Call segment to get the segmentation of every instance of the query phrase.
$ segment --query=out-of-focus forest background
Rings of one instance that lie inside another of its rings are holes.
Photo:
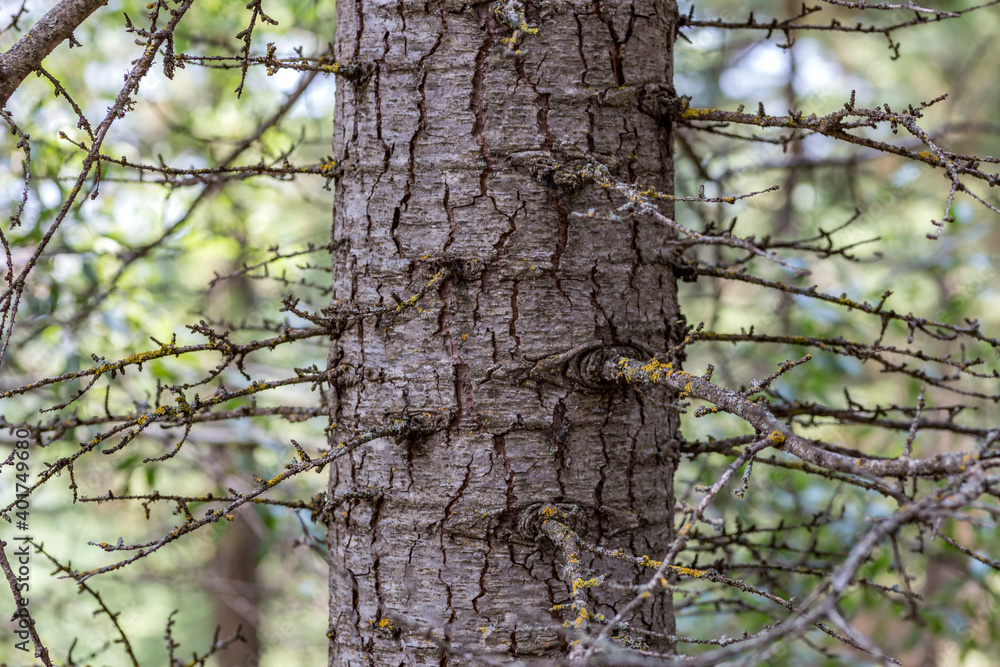
[[[875,304],[885,290],[892,290],[891,308],[957,324],[977,318],[984,332],[996,332],[1000,323],[1000,240],[997,216],[967,198],[955,205],[955,219],[937,241],[929,241],[930,221],[940,219],[948,190],[947,178],[912,163],[815,135],[785,147],[740,141],[681,130],[675,148],[679,173],[677,194],[692,194],[711,177],[720,194],[747,192],[778,184],[782,190],[729,206],[678,206],[678,220],[692,227],[709,219],[724,227],[737,219],[737,232],[788,238],[834,231],[838,245],[859,244],[849,252],[864,261],[859,264],[836,256],[807,266],[813,273],[799,284],[826,284],[825,292]],[[790,110],[823,115],[843,107],[855,90],[858,105],[899,109],[948,94],[947,99],[927,109],[923,124],[933,138],[978,155],[1000,155],[997,118],[1000,105],[994,70],[1000,47],[994,36],[1000,16],[992,7],[973,17],[926,25],[890,34],[899,47],[897,59],[884,35],[798,32],[790,49],[783,34],[708,28],[686,32],[691,42],[677,42],[675,80],[678,94],[692,96],[691,107],[756,110],[760,101],[770,115],[785,115]],[[856,625],[908,665],[992,665],[1000,633],[997,573],[939,544],[932,544],[909,573],[917,575],[913,587],[927,596],[920,624],[900,623],[907,609],[868,592],[844,603],[844,613],[860,619]],[[846,409],[852,401],[871,406],[916,405],[919,385],[880,371],[880,365],[810,348],[779,345],[712,343],[696,346],[685,366],[696,372],[714,362],[717,381],[734,387],[769,374],[781,361],[812,352],[811,372],[784,376],[777,392],[790,404],[801,400]],[[832,305],[725,280],[681,284],[680,303],[689,321],[719,332],[750,330],[769,335],[836,336],[855,342],[879,339],[880,322]],[[749,505],[729,496],[720,505],[750,523],[833,510],[844,526],[892,512],[891,504],[837,484],[821,485],[803,474],[766,468],[766,491]],[[845,25],[890,25],[913,17],[909,12],[853,12],[818,3],[696,2],[694,17],[744,21],[751,10],[759,22],[796,15],[806,6],[822,6],[825,23],[834,15]],[[832,425],[832,419],[802,433],[864,451],[897,456],[902,440],[867,426]],[[946,419],[948,406],[964,406],[961,419],[988,428],[996,428],[996,404],[930,387],[924,397],[938,419]],[[926,431],[917,435],[916,449],[928,454],[961,448],[954,434]],[[1000,546],[992,527],[970,535],[966,524],[961,537],[994,556]],[[887,550],[869,571],[873,580],[891,586],[891,555]],[[686,437],[718,435],[718,421],[686,420]],[[895,137],[887,130],[865,135],[918,149],[903,130]],[[691,477],[710,484],[706,459],[686,469]],[[890,327],[886,342],[904,343],[907,333]],[[996,369],[995,353],[968,349],[969,360],[983,354]],[[686,629],[712,620],[710,615],[679,624]],[[935,9],[956,10],[969,4],[935,3]],[[909,417],[890,411],[878,417],[905,421]],[[747,136],[746,128],[730,127],[720,131]],[[809,545],[809,535],[800,533],[802,548]],[[784,656],[777,664],[796,664]],[[778,269],[770,278],[785,280]],[[693,4],[681,3],[682,15]]]
[[[110,361],[157,346],[149,338],[181,344],[203,341],[184,324],[247,325],[233,340],[247,340],[282,321],[305,323],[280,309],[288,294],[317,310],[326,305],[330,277],[324,252],[302,254],[211,284],[249,264],[328,243],[332,195],[322,174],[234,179],[222,187],[146,174],[105,165],[97,198],[80,198],[33,275],[0,379],[0,390],[91,366],[93,355]],[[876,302],[890,288],[893,308],[948,322],[979,319],[985,332],[1000,330],[1000,218],[961,195],[939,240],[925,238],[943,210],[949,183],[943,172],[815,135],[789,145],[753,143],[679,128],[676,137],[678,195],[731,195],[779,185],[781,190],[730,205],[678,204],[678,222],[700,229],[709,221],[740,233],[789,239],[824,229],[864,262],[835,257],[814,262],[808,282],[858,301]],[[857,105],[901,107],[949,95],[925,112],[924,127],[968,155],[1000,155],[1000,94],[995,83],[1000,9],[894,32],[898,58],[884,35],[798,31],[790,47],[782,33],[686,28],[676,47],[675,89],[697,107],[736,109],[830,113],[856,95]],[[213,639],[218,599],[258,601],[264,665],[323,664],[326,653],[326,573],[321,532],[305,511],[259,505],[241,527],[256,562],[259,592],[250,596],[220,575],[227,529],[219,525],[186,537],[138,565],[90,581],[127,630],[141,664],[163,662],[165,618],[175,609],[173,633],[185,654],[204,651]],[[241,149],[232,164],[321,165],[329,152],[335,77],[251,65],[242,88],[239,62],[228,60],[207,68],[189,63],[168,80],[158,67],[143,82],[135,109],[115,124],[101,152],[136,162],[206,169]],[[200,424],[179,456],[156,466],[142,465],[142,457],[164,455],[177,439],[151,428],[127,457],[95,457],[74,476],[79,495],[224,492],[281,471],[290,438],[304,443],[322,440],[325,419],[258,418]],[[915,660],[934,643],[938,664],[987,665],[1000,649],[997,573],[952,551],[930,546],[911,571],[928,594],[922,625],[898,622],[904,605],[866,592],[849,597],[840,609],[884,647]],[[788,345],[704,343],[689,348],[686,367],[696,373],[714,363],[716,381],[734,387],[767,375],[783,360],[813,353],[811,372],[784,376],[775,388],[783,398],[845,408],[851,398],[867,404],[916,404],[917,384],[881,374],[878,364]],[[704,279],[681,286],[681,304],[688,321],[721,333],[828,336],[871,342],[880,336],[878,319],[741,283]],[[77,175],[88,138],[72,108],[47,79],[31,76],[7,105],[32,140],[31,187],[20,227],[6,232],[16,259],[20,242],[39,240]],[[33,535],[52,555],[78,569],[104,565],[109,556],[85,543],[154,540],[178,520],[160,505],[147,518],[139,502],[76,503],[67,481],[44,486],[32,499]],[[75,32],[80,48],[60,48],[43,63],[94,124],[103,118],[140,48],[126,31],[123,12],[135,18],[147,10],[145,3],[113,0]],[[123,410],[154,402],[158,382],[177,384],[214,366],[217,355],[204,354],[152,361],[56,414],[37,411],[69,400],[78,387],[66,383],[0,402],[0,414],[9,424],[76,413],[83,419],[103,414],[102,400]],[[31,595],[33,615],[61,660],[70,646],[62,637],[79,637],[72,656],[84,663],[126,665],[106,617],[94,616],[95,601],[35,557]],[[752,499],[729,509],[756,523],[826,511],[851,526],[891,509],[857,503],[862,493],[785,469],[759,466]],[[262,5],[276,24],[256,23],[251,55],[263,56],[270,42],[280,57],[324,55],[334,35],[334,3],[284,0]],[[197,2],[179,28],[176,54],[237,55],[252,10],[219,0]],[[253,357],[249,374],[257,379],[285,377],[289,368],[325,364],[326,345],[305,343]],[[796,15],[800,2],[694,2],[694,17],[735,21]],[[22,196],[23,154],[14,135],[0,136],[2,210],[14,212]],[[816,423],[813,433],[871,452],[884,440],[888,457],[898,454],[899,441],[868,427]],[[925,403],[944,418],[947,406],[964,406],[967,423],[995,427],[996,406],[967,396],[930,388]],[[912,12],[856,12],[826,5],[816,22],[891,24]],[[47,450],[33,450],[34,471],[93,436],[94,426],[72,428]],[[316,408],[319,397],[302,384],[256,402]],[[277,496],[305,500],[326,488],[323,475],[301,476]],[[687,438],[725,437],[724,420],[701,421],[687,417]],[[955,436],[928,430],[917,435],[919,452],[949,451]],[[962,540],[985,554],[1000,554],[1000,540],[990,528]],[[679,617],[679,634],[691,634],[718,621],[704,612]],[[711,482],[705,458],[683,464],[678,480]],[[0,624],[0,662],[22,664],[25,655],[12,649],[6,624]],[[242,145],[292,94],[297,100],[279,123]],[[31,1],[16,21],[23,32],[51,3]],[[3,0],[0,27],[7,27],[21,2]],[[7,50],[21,33],[9,28],[0,35],[0,50]],[[869,568],[876,581],[887,569],[891,554]],[[243,387],[236,371],[226,382]]]

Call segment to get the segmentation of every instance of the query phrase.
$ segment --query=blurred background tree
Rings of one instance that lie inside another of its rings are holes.
[[[782,146],[754,143],[682,129],[677,132],[678,192],[690,193],[706,182],[709,194],[753,191],[779,183],[781,191],[731,206],[678,206],[678,220],[694,228],[710,220],[723,227],[738,219],[741,232],[790,239],[841,229],[833,237],[859,264],[841,255],[810,264],[810,281],[828,285],[827,292],[877,304],[884,289],[892,289],[891,308],[957,324],[978,319],[985,333],[996,332],[1000,245],[994,232],[997,215],[959,196],[950,222],[939,240],[928,241],[929,220],[939,219],[949,187],[941,172],[814,134]],[[757,30],[733,31],[710,27],[684,31],[690,41],[677,42],[675,87],[692,98],[692,107],[732,109],[743,103],[752,111],[760,101],[775,116],[789,109],[822,115],[841,107],[854,90],[858,105],[900,108],[946,94],[948,99],[928,109],[922,124],[933,138],[958,151],[986,156],[1000,154],[994,117],[999,103],[997,87],[988,83],[997,45],[989,36],[999,18],[994,8],[970,18],[937,22],[883,36],[816,31],[796,31],[790,48],[787,34]],[[996,572],[940,543],[928,541],[918,556],[904,546],[914,590],[924,596],[914,623],[904,601],[888,602],[870,591],[844,603],[856,626],[905,665],[986,665],[998,637]],[[714,362],[720,383],[735,386],[768,374],[782,360],[812,352],[811,372],[787,375],[773,403],[781,413],[810,423],[809,436],[865,451],[885,437],[873,423],[844,412],[853,406],[916,406],[922,382],[887,373],[873,360],[775,342],[712,342],[690,348],[686,366],[695,369]],[[868,341],[879,339],[881,321],[857,317],[834,305],[729,280],[703,278],[683,286],[680,298],[688,318],[718,332],[832,337]],[[839,550],[856,530],[846,526],[892,511],[890,504],[780,468],[756,470],[768,489],[751,504],[720,493],[718,511],[758,524],[788,520],[790,507],[798,517],[841,512],[840,528],[823,548]],[[835,17],[844,25],[891,26],[914,18],[909,12],[854,12],[825,3],[701,2],[682,4],[696,19],[744,22],[752,12],[759,22],[798,16],[808,7],[822,9],[820,25]],[[924,398],[935,420],[946,422],[961,410],[960,422],[996,429],[996,402],[927,386]],[[969,546],[996,555],[998,546],[989,523],[947,527]],[[946,430],[921,431],[916,441],[926,454],[961,449],[961,437]],[[892,586],[893,556],[887,551],[872,567],[872,580]],[[717,463],[702,459],[687,469],[692,479],[710,484]],[[687,437],[719,435],[718,423],[693,420],[685,423]],[[865,416],[906,422],[913,415],[886,409]],[[800,403],[824,405],[829,417],[811,417]],[[816,660],[783,654],[772,665]],[[986,373],[997,369],[996,351],[986,351]],[[974,3],[935,3],[935,9],[958,10]],[[816,580],[803,579],[795,595],[808,595]],[[815,548],[801,532],[793,542],[800,547]],[[895,136],[887,129],[867,136],[887,140]],[[844,664],[858,664],[858,656],[841,656]],[[897,138],[899,144],[916,148],[919,142]],[[995,379],[984,390],[995,395]],[[718,131],[747,135],[731,127]],[[897,448],[879,452],[893,457]]]

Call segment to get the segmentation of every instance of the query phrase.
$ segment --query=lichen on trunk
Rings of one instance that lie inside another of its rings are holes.
[[[603,163],[617,179],[672,193],[673,169],[669,127],[642,111],[644,89],[670,85],[676,6],[669,1],[484,3],[355,0],[338,4],[336,60],[364,66],[367,76],[338,85],[333,143],[338,172],[335,195],[332,306],[393,306],[438,276],[434,289],[397,316],[357,322],[334,339],[329,356],[339,378],[329,404],[332,447],[355,430],[396,418],[416,424],[404,437],[374,441],[331,468],[329,492],[334,498],[360,491],[329,520],[331,665],[460,664],[434,637],[455,647],[525,656],[557,656],[569,650],[574,622],[610,611],[624,593],[607,585],[587,589],[587,612],[574,608],[563,555],[538,529],[543,506],[563,511],[573,530],[592,543],[657,558],[671,541],[678,421],[665,390],[637,391],[594,379],[607,356],[627,348],[632,356],[664,355],[682,334],[668,230],[652,220],[607,214],[623,203],[580,176],[588,163]],[[644,576],[634,566],[582,552],[582,570],[622,584]],[[632,626],[672,633],[670,596],[660,596],[643,609]]]

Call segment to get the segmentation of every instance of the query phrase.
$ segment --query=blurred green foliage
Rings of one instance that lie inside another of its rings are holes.
[[[860,264],[838,256],[801,264],[812,273],[791,283],[875,304],[884,290],[893,290],[886,307],[957,325],[977,318],[986,332],[999,330],[1000,238],[995,232],[998,216],[959,194],[955,217],[937,241],[927,239],[932,219],[941,219],[949,188],[947,177],[937,170],[814,135],[788,147],[742,141],[681,129],[675,146],[678,162],[677,195],[693,195],[710,175],[707,193],[728,195],[759,190],[777,184],[782,190],[729,205],[678,205],[678,221],[698,229],[708,220],[724,227],[735,221],[734,234],[789,239],[809,236],[854,222],[833,236],[839,246],[873,240],[852,250]],[[675,84],[678,94],[692,96],[691,107],[755,110],[760,102],[771,115],[793,110],[822,115],[841,109],[855,91],[858,106],[902,109],[947,94],[947,99],[926,110],[922,125],[936,141],[955,151],[984,156],[1000,154],[1000,90],[994,83],[1000,13],[992,8],[965,17],[892,32],[901,47],[895,61],[884,36],[798,31],[789,49],[782,33],[701,28],[687,30],[677,43]],[[899,545],[915,591],[930,590],[916,625],[905,619],[911,610],[897,597],[866,588],[845,598],[839,609],[883,648],[906,664],[986,665],[1000,649],[997,573],[939,541],[918,540],[913,529]],[[848,408],[847,397],[867,406],[916,406],[919,384],[913,379],[879,372],[879,365],[805,347],[705,342],[688,349],[687,370],[698,374],[714,363],[717,381],[736,388],[773,372],[782,361],[812,353],[813,361],[781,377],[773,387],[786,400],[811,401],[838,408]],[[832,337],[871,343],[880,337],[881,321],[828,304],[736,282],[703,278],[681,286],[680,301],[688,320],[719,332]],[[823,531],[796,531],[805,540],[819,538],[818,549],[836,553],[849,548],[866,524],[866,516],[884,516],[894,509],[876,496],[801,473],[757,464],[746,499],[716,500],[717,512],[760,526],[799,521],[826,510],[840,517]],[[906,433],[889,433],[872,427],[835,425],[830,418],[800,433],[891,458],[902,450]],[[759,22],[796,15],[802,3],[707,1],[680,3],[684,14],[694,5],[694,18],[744,21],[752,11]],[[943,406],[965,405],[962,423],[996,427],[996,404],[929,387],[925,395],[929,412]],[[819,19],[802,22],[885,25],[912,18],[912,12],[858,12],[825,5]],[[860,664],[858,654],[840,651],[836,660],[796,645],[766,664]],[[689,439],[747,432],[736,420],[688,418],[684,430]],[[966,448],[971,441],[928,430],[916,435],[915,456]],[[860,574],[887,587],[900,585],[889,551],[881,551]],[[790,576],[766,581],[765,588],[785,597],[807,595],[819,578]],[[1000,544],[991,520],[978,530],[974,547],[965,532],[942,531],[981,553],[997,554]],[[680,476],[709,485],[720,461],[684,463]],[[757,627],[768,619],[749,615],[727,620],[730,637]],[[866,131],[865,136],[911,146],[917,142],[901,133]],[[906,347],[906,327],[889,325],[883,342]],[[998,368],[992,350],[967,346],[964,357],[986,356],[986,371]],[[756,265],[753,273],[786,282],[790,276],[777,266]],[[705,619],[697,616],[680,627],[681,634],[703,635]],[[785,550],[781,562],[808,564],[817,561]],[[701,248],[700,257],[718,262],[714,248]],[[748,136],[755,128],[730,127],[725,131]],[[733,560],[754,562],[762,555],[748,552]],[[699,562],[705,567],[721,555],[717,551]],[[940,3],[951,11],[973,3]],[[997,392],[997,381],[983,383],[987,392]]]
[[[235,342],[259,336],[261,323],[286,321],[279,299],[291,294],[318,308],[326,304],[322,292],[294,283],[302,279],[329,285],[328,271],[301,268],[309,262],[323,266],[325,255],[315,253],[269,265],[271,277],[287,272],[289,283],[239,276],[207,289],[210,280],[272,257],[271,246],[285,253],[328,243],[331,194],[317,175],[285,180],[254,178],[227,183],[193,206],[206,186],[166,187],[151,176],[105,162],[97,199],[80,197],[34,271],[2,373],[3,388],[92,366],[91,354],[111,360],[156,347],[148,337],[185,344],[205,342],[183,326],[199,322],[246,324],[253,328],[232,334]],[[104,155],[182,168],[215,166],[283,104],[303,75],[284,69],[269,77],[261,66],[250,67],[242,96],[234,95],[242,70],[186,65],[168,81],[159,62],[142,84],[135,109],[115,123],[102,148]],[[250,474],[274,475],[286,460],[288,438],[323,443],[322,420],[300,423],[258,418],[207,425],[175,459],[151,467],[142,458],[166,454],[182,432],[151,433],[121,458],[99,457],[76,475],[80,496],[133,493],[226,494],[226,483],[244,489],[253,484]],[[92,582],[128,633],[141,664],[161,664],[167,655],[163,636],[169,611],[178,608],[173,633],[182,644],[178,656],[204,652],[211,644],[215,621],[207,588],[219,531],[199,531],[145,562]],[[315,640],[326,632],[325,567],[321,556],[294,541],[303,539],[303,527],[288,511],[260,508],[268,534],[260,553],[264,664],[319,664],[327,650]],[[18,267],[43,235],[62,204],[81,165],[83,152],[69,142],[91,143],[72,109],[45,78],[30,76],[6,107],[31,139],[32,178],[24,224],[8,234]],[[156,539],[179,521],[166,502],[152,505],[149,521],[138,503],[73,505],[70,491],[53,483],[32,496],[32,534],[54,555],[80,569],[107,564],[107,555],[85,542]],[[147,3],[113,0],[74,32],[81,48],[58,48],[44,63],[96,128],[142,49],[125,30],[125,14],[141,27]],[[105,388],[109,410],[126,413],[155,400],[158,382],[172,384],[194,380],[219,361],[217,353],[164,358],[100,381],[89,398],[57,413],[39,414],[38,409],[69,400],[81,385],[71,382],[2,402],[2,416],[11,422],[77,414],[82,418],[104,413]],[[63,660],[74,636],[76,660],[111,665],[127,665],[107,617],[93,617],[94,599],[78,596],[73,581],[48,577],[50,566],[38,555],[33,564],[32,610],[57,659]],[[320,163],[328,152],[335,84],[332,76],[320,75],[281,121],[266,131],[234,160],[237,166],[276,161],[283,154],[295,165]],[[272,41],[279,57],[324,53],[333,39],[334,3],[291,0],[264,5],[278,26],[257,22],[251,54],[260,56]],[[174,47],[176,53],[234,56],[252,13],[240,4],[209,0],[197,3],[182,22]],[[284,377],[290,368],[325,362],[326,348],[307,342],[257,356],[247,366],[256,379]],[[21,194],[22,153],[15,148],[16,137],[3,133],[3,209],[13,213]],[[95,431],[81,426],[32,456],[33,470],[71,453]],[[295,389],[259,399],[259,405],[316,405],[316,393]],[[0,662],[19,665],[25,655],[13,648],[8,625],[0,626]],[[319,476],[301,478],[294,496],[306,499],[326,487]],[[219,462],[220,449],[240,446],[248,453],[234,469]],[[47,3],[31,2],[18,24],[25,30],[48,9]],[[129,256],[172,230],[143,258],[129,264]],[[246,384],[238,373],[227,371],[222,378],[232,389]],[[6,50],[22,33],[0,33],[0,50]],[[110,280],[123,270],[115,291],[101,300]]]

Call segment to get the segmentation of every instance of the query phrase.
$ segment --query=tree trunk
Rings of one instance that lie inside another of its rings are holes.
[[[397,306],[443,271],[436,284],[415,306],[347,325],[331,347],[330,366],[339,369],[330,405],[332,447],[358,430],[397,418],[412,427],[404,438],[375,440],[332,467],[330,498],[349,498],[329,519],[331,665],[464,664],[442,647],[552,658],[568,651],[579,610],[554,608],[572,602],[559,549],[538,532],[541,510],[548,503],[566,512],[570,526],[591,543],[657,558],[671,541],[678,419],[665,393],[637,391],[591,379],[607,355],[627,349],[639,356],[666,353],[682,332],[667,230],[649,220],[609,214],[621,203],[579,177],[588,159],[605,164],[617,179],[672,193],[673,169],[669,128],[642,111],[645,89],[670,84],[676,5],[670,0],[529,3],[525,16],[517,2],[485,3],[359,0],[338,3],[336,61],[371,67],[369,76],[338,85],[333,146],[338,171],[333,224],[333,309]],[[652,572],[584,552],[582,565],[618,584],[647,578]],[[631,620],[632,627],[673,632],[670,596],[659,596]],[[610,614],[626,593],[606,585],[588,590],[588,614]]]

